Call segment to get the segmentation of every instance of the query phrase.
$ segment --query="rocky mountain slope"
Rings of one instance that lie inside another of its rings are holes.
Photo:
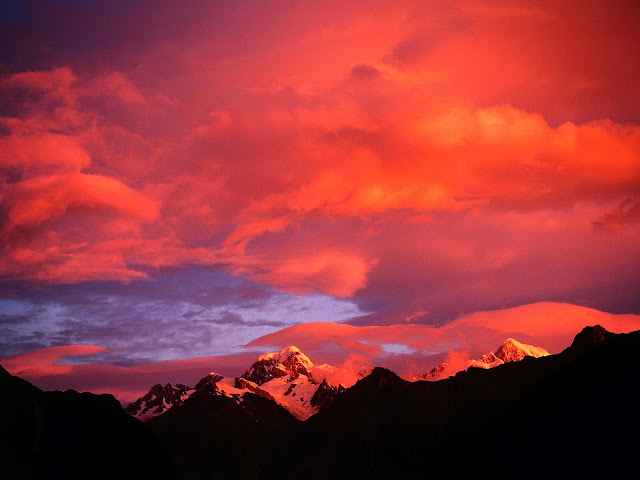
[[[331,385],[324,379],[318,383],[313,377],[314,363],[295,346],[290,346],[278,352],[267,353],[259,356],[256,362],[249,367],[241,377],[233,379],[226,378],[213,372],[200,380],[194,388],[181,385],[154,385],[148,393],[126,408],[128,413],[143,421],[164,413],[172,407],[182,405],[194,392],[205,391],[211,395],[224,396],[242,406],[245,402],[245,393],[251,393],[272,401],[286,409],[299,420],[304,420],[331,404],[337,395],[347,388],[341,385]]]
[[[180,405],[195,392],[205,389],[210,394],[229,397],[241,406],[244,400],[244,394],[249,392],[270,400],[283,407],[300,420],[305,420],[331,404],[339,394],[347,390],[344,385],[332,385],[323,379],[320,383],[313,377],[314,363],[295,346],[289,346],[280,351],[262,354],[239,378],[230,379],[214,372],[210,373],[198,382],[194,388],[179,384],[154,385],[146,395],[127,406],[126,412],[143,421],[164,413],[173,406]],[[480,359],[467,361],[466,367],[491,368],[502,364],[521,360],[526,357],[536,358],[548,355],[547,351],[540,347],[524,344],[509,338],[494,351],[484,355]],[[450,377],[458,371],[446,362],[422,375],[411,379],[412,381],[423,380],[433,381]],[[370,374],[369,369],[361,377]]]

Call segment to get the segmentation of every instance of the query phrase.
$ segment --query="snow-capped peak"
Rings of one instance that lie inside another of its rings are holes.
[[[522,360],[526,356],[530,356],[536,358],[549,355],[549,353],[543,348],[521,343],[512,338],[508,338],[494,353],[494,355],[505,363]]]
[[[305,420],[333,402],[334,399],[347,388],[341,385],[333,386],[324,380],[319,384],[314,379],[312,373],[314,366],[310,359],[295,346],[288,346],[280,351],[267,353],[259,356],[257,360],[240,378],[231,379],[212,371],[197,383],[194,389],[183,386],[177,397],[170,385],[164,388],[159,385],[153,387],[152,391],[127,408],[129,413],[144,421],[149,418],[163,413],[174,405],[180,405],[194,392],[231,398],[239,405],[243,405],[245,393],[258,395],[278,403],[300,420]],[[175,400],[169,401],[168,397]]]
[[[302,375],[306,376],[310,381],[313,381],[312,372],[313,368],[313,364],[310,359],[295,346],[290,346],[283,349],[279,352],[271,352],[259,356],[257,361],[242,375],[242,378],[254,382],[257,386],[269,381],[274,378],[287,377],[289,381],[297,378]]]
[[[467,362],[465,367],[454,368],[447,363],[442,363],[424,374],[413,378],[413,380],[426,380],[433,381],[447,378],[454,375],[459,371],[471,367],[487,369],[495,367],[506,363],[520,361],[527,356],[537,358],[550,355],[544,348],[522,343],[512,338],[508,338],[495,350],[486,354],[482,355],[480,359],[474,359]]]
[[[172,407],[176,405],[180,405],[194,391],[190,387],[180,384],[173,386],[168,382],[164,387],[160,384],[154,385],[146,395],[140,398],[136,402],[129,404],[125,410],[131,415],[143,421],[147,419],[165,412]]]
[[[258,357],[258,361],[266,361],[271,360],[275,358],[279,360],[283,358],[288,358],[294,355],[301,355],[308,359],[308,357],[302,353],[298,347],[292,345],[283,349],[279,352],[272,352],[263,354]]]

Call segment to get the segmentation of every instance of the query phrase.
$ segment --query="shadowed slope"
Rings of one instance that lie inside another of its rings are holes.
[[[441,382],[405,382],[390,371],[378,368],[338,398],[332,406],[306,422],[302,442],[309,446],[295,465],[291,465],[289,479],[301,474],[314,478],[332,475],[372,478],[401,472],[419,475],[488,475],[508,468],[517,470],[519,476],[534,477],[540,474],[565,474],[592,477],[620,474],[634,466],[633,444],[628,442],[626,432],[640,428],[640,414],[637,407],[640,401],[640,332],[618,335],[602,332],[601,327],[588,327],[577,336],[573,345],[558,355],[506,364],[491,370],[473,368]],[[594,454],[612,461],[590,463],[583,460]]]
[[[44,392],[25,381],[12,376],[0,367],[0,424],[2,428],[0,455],[4,478],[137,478],[169,478],[172,470],[153,435],[139,422],[128,415],[113,396],[76,392],[72,390]]]
[[[271,400],[249,393],[245,394],[241,405],[228,397],[210,394],[205,391],[197,391],[181,405],[174,407],[164,414],[150,420],[146,423],[171,453],[172,459],[179,473],[186,479],[235,478],[259,478],[262,472],[268,470],[267,466],[273,459],[273,450],[278,447],[285,431],[292,429],[299,422],[288,411]]]
[[[242,479],[275,478],[389,478],[412,475],[418,478],[445,476],[483,478],[506,472],[519,478],[557,477],[582,478],[619,478],[636,467],[635,432],[640,431],[640,332],[613,334],[598,326],[585,328],[563,353],[540,358],[528,357],[490,369],[473,368],[438,382],[406,382],[389,370],[379,368],[334,399],[333,403],[305,422],[299,422],[283,408],[268,399],[246,392],[242,403],[202,390],[147,424],[170,454],[166,460],[160,459],[158,447],[140,422],[128,417],[112,397],[68,392],[44,392],[0,369],[1,417],[5,431],[4,441],[14,440],[3,448],[3,464],[14,477],[23,478],[41,474],[69,478],[162,478],[173,474],[165,462],[173,461],[178,479],[227,478]]]

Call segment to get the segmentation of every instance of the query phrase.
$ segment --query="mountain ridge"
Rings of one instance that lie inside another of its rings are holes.
[[[202,378],[193,388],[180,384],[173,386],[169,383],[164,386],[157,384],[151,387],[149,392],[127,406],[126,411],[143,422],[163,414],[173,407],[182,405],[190,396],[199,391],[205,391],[212,395],[225,396],[242,405],[245,393],[251,393],[270,400],[283,407],[300,420],[304,420],[331,404],[336,397],[347,388],[342,385],[331,385],[325,378],[319,383],[313,377],[314,363],[298,348],[292,345],[277,352],[262,353],[255,362],[239,377],[232,379],[213,372]]]
[[[258,479],[263,478],[305,479],[336,478],[380,478],[392,475],[439,476],[489,476],[501,471],[518,472],[518,477],[565,476],[588,478],[620,478],[636,467],[636,446],[627,433],[640,430],[640,357],[640,331],[616,335],[597,326],[585,328],[574,337],[573,343],[559,354],[504,363],[497,368],[469,368],[449,378],[433,382],[407,382],[388,369],[377,367],[303,423],[278,403],[251,392],[232,393],[231,379],[221,379],[215,374],[205,376],[200,388],[182,402],[143,424],[120,411],[129,421],[110,429],[89,421],[89,432],[75,426],[71,430],[72,441],[63,447],[46,442],[46,460],[62,454],[56,466],[37,461],[43,474],[51,469],[54,478],[62,478],[61,465],[77,473],[68,463],[78,453],[96,458],[86,452],[86,439],[117,431],[116,443],[130,446],[125,450],[111,447],[112,465],[124,465],[133,460],[127,449],[149,456],[131,470],[140,478],[171,478],[195,479],[216,478]],[[14,451],[13,467],[32,465],[35,457],[27,445],[33,440],[30,435],[38,421],[31,413],[33,402],[47,401],[46,416],[56,411],[57,421],[47,424],[56,431],[66,431],[68,418],[85,419],[88,409],[74,413],[74,406],[89,399],[92,417],[118,407],[114,397],[66,392],[44,392],[0,369],[0,414],[18,441],[14,450],[4,450],[3,462],[12,465],[6,453]],[[6,412],[21,405],[23,414],[8,418]],[[273,381],[284,382],[284,377],[275,376],[256,388]],[[88,470],[92,459],[79,463]],[[115,441],[112,433],[108,435],[109,445]]]
[[[569,347],[559,354],[536,358],[528,357],[519,362],[511,362],[492,369],[474,368],[459,372],[453,377],[434,382],[405,382],[386,369],[377,369],[376,381],[360,381],[338,398],[334,405],[307,420],[304,441],[315,455],[300,459],[298,474],[318,478],[338,470],[346,476],[375,478],[391,475],[398,464],[403,466],[404,472],[423,476],[425,455],[438,461],[428,462],[430,475],[477,476],[516,468],[525,478],[540,476],[522,471],[521,465],[529,464],[533,458],[541,469],[592,478],[611,477],[630,468],[633,446],[625,441],[624,431],[640,427],[640,415],[634,406],[640,399],[640,363],[635,352],[640,348],[640,332],[606,335],[606,341],[597,342],[599,328],[591,327],[585,329],[592,339]],[[584,453],[595,450],[619,459],[619,464],[588,465],[581,461]],[[315,462],[313,472],[304,465],[313,464],[317,454],[319,448],[323,458],[333,458],[329,466]],[[324,447],[317,442],[332,435],[336,442]],[[597,420],[605,412],[617,422]],[[498,444],[490,439],[515,439]],[[354,462],[354,458],[366,459],[365,464]],[[624,392],[622,402],[614,393]]]
[[[2,428],[0,439],[0,462],[3,478],[119,478],[134,479],[175,475],[173,465],[168,461],[157,438],[139,422],[125,412],[118,401],[110,394],[97,395],[85,392],[80,393],[73,390],[59,391],[43,391],[28,382],[10,374],[0,366],[0,424]]]
[[[278,403],[299,419],[305,420],[331,404],[337,396],[348,389],[343,385],[330,385],[325,378],[320,382],[315,381],[313,376],[314,364],[297,346],[290,345],[277,352],[270,352],[259,355],[257,359],[243,374],[232,381],[219,374],[212,372],[200,380],[193,388],[180,384],[173,386],[168,382],[164,387],[159,383],[151,387],[149,392],[126,407],[126,411],[138,419],[144,421],[166,412],[171,408],[182,404],[190,395],[199,390],[206,390],[213,394],[227,396],[242,404],[243,392],[250,392]],[[493,368],[498,365],[514,361],[521,361],[525,356],[541,357],[549,354],[543,348],[521,343],[512,338],[508,338],[498,348],[476,360],[469,361],[467,367]],[[438,380],[455,374],[446,362],[421,375],[410,380]],[[365,372],[369,375],[377,370]]]
[[[522,343],[510,337],[494,350],[488,353],[483,355],[478,359],[467,360],[463,368],[454,368],[447,362],[442,363],[421,375],[412,377],[411,381],[417,381],[421,380],[434,381],[440,380],[454,375],[459,371],[467,369],[471,367],[488,369],[496,367],[503,364],[522,360],[526,357],[532,357],[537,358],[550,355],[544,348]]]

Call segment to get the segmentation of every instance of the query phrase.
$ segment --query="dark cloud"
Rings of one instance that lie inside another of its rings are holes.
[[[423,37],[417,37],[405,40],[399,43],[394,46],[391,55],[384,59],[390,63],[395,62],[409,64],[418,62],[424,59],[435,47],[439,43],[438,39],[431,36],[427,36]]]
[[[351,73],[351,77],[357,80],[372,80],[378,78],[380,75],[380,71],[375,67],[371,65],[364,64],[360,64],[353,67]]]
[[[0,314],[0,324],[9,325],[19,325],[24,324],[29,322],[29,318],[23,315],[14,315]]]
[[[47,342],[27,341],[16,341],[9,345],[0,344],[0,358],[6,357],[43,348],[51,345]]]
[[[229,312],[224,312],[223,314],[215,318],[208,319],[211,323],[220,324],[240,325],[244,325],[245,322],[241,315],[235,313]]]
[[[20,311],[12,316],[4,312],[0,318],[0,356],[22,353],[33,348],[79,344],[100,345],[109,352],[74,360],[78,362],[108,361],[117,364],[128,365],[161,359],[183,358],[195,355],[205,356],[230,351],[234,346],[244,344],[257,336],[304,321],[333,318],[334,312],[322,316],[323,309],[346,308],[348,317],[357,312],[352,304],[321,298],[299,298],[241,278],[209,269],[193,268],[189,269],[167,269],[152,280],[141,280],[125,285],[114,282],[88,282],[72,285],[59,285],[36,290],[20,289],[16,299],[0,298],[0,307]]]
[[[291,323],[265,318],[260,318],[253,320],[247,320],[237,313],[229,312],[223,312],[219,315],[214,317],[206,317],[201,321],[217,325],[238,325],[254,327],[261,326],[278,327],[278,328],[292,325]]]
[[[185,300],[203,307],[211,307],[227,305],[238,307],[250,308],[282,295],[272,287],[245,280],[211,268],[172,268],[160,269],[148,279],[136,281],[126,284],[115,282],[87,282],[72,284],[45,286],[37,292],[6,283],[0,286],[0,295],[18,291],[18,296],[36,304],[48,304],[52,302],[61,302],[68,307],[78,307],[85,306],[94,307],[98,304],[110,302],[110,298],[120,298],[126,303],[134,299],[138,302],[146,300],[151,301],[176,301]]]
[[[630,199],[627,199],[615,210],[605,215],[601,218],[593,223],[594,229],[599,231],[622,232],[640,227],[640,202],[634,202]]]

